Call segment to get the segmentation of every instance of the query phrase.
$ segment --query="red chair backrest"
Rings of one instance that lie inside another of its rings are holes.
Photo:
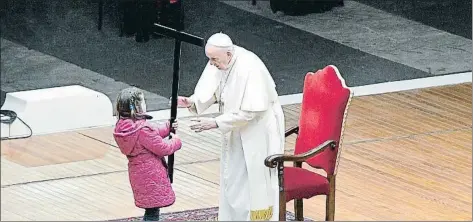
[[[315,73],[310,72],[305,76],[303,91],[303,97],[299,122],[299,134],[296,141],[295,154],[304,153],[328,140],[334,140],[338,143],[335,149],[328,148],[324,151],[309,159],[306,163],[315,168],[324,169],[328,175],[333,175],[335,168],[345,114],[351,94],[351,90],[346,86],[343,78],[340,74],[335,66],[330,65],[321,70],[319,70]]]

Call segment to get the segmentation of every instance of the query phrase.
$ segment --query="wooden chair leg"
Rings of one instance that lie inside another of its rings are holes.
[[[294,203],[295,217],[296,221],[302,221],[304,220],[303,211],[303,199],[296,199],[295,201],[294,199]]]
[[[278,163],[278,173],[279,193],[279,221],[286,221],[286,200],[284,186],[284,163],[282,162],[280,163]]]
[[[334,175],[328,177],[330,187],[329,194],[326,198],[326,221],[334,221],[335,211],[335,180],[336,176]]]
[[[283,203],[281,200],[281,197],[280,199],[279,210],[279,221],[286,221],[286,204],[285,199]]]
[[[303,200],[301,199],[295,199],[294,202],[295,220],[298,221],[302,221],[304,220],[303,213]],[[294,167],[298,168],[302,168],[302,162],[294,162],[293,165]]]

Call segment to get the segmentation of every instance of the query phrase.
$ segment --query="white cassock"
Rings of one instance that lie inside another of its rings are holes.
[[[220,195],[218,220],[223,221],[234,221],[265,220],[278,221],[279,207],[279,198],[277,170],[266,167],[263,160],[270,155],[284,153],[284,116],[282,108],[279,102],[273,79],[263,62],[253,53],[243,48],[235,46],[235,51],[227,71],[222,71],[209,64],[205,68],[192,96],[190,97],[193,102],[190,111],[196,114],[200,114],[213,104],[218,101],[221,115],[215,118],[219,128],[223,135],[220,171]]]

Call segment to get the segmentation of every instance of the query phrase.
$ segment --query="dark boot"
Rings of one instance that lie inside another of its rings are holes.
[[[143,219],[145,221],[159,221],[160,217],[160,209],[158,208],[147,208],[146,210],[145,208],[145,213]]]

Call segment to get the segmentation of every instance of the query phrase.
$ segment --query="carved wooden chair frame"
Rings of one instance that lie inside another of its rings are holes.
[[[337,147],[337,142],[333,140],[328,140],[312,149],[304,153],[296,155],[284,154],[271,155],[265,159],[265,166],[278,169],[279,193],[279,221],[286,221],[286,198],[284,186],[284,162],[293,162],[293,166],[296,167],[301,168],[304,162],[322,152],[328,148],[333,149]],[[346,86],[344,78],[339,73],[337,68],[333,66],[337,72],[338,77],[341,81],[342,87],[350,90],[350,93],[343,117],[340,140],[338,146],[335,170],[333,175],[327,175],[327,179],[329,183],[329,193],[326,197],[326,221],[334,221],[335,211],[335,201],[336,177],[340,160],[340,155],[342,151],[342,147],[343,135],[349,107],[353,96],[353,92],[350,88]],[[303,210],[303,199],[295,199],[294,201],[295,219],[299,221],[304,221]],[[294,126],[285,131],[285,137],[299,133],[299,126]]]

